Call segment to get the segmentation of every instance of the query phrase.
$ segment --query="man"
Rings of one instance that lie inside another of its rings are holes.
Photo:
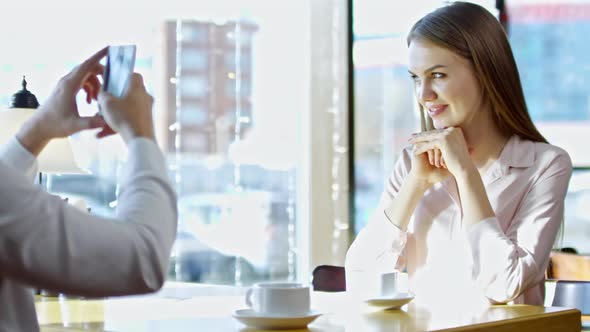
[[[153,99],[146,91],[140,74],[133,74],[128,91],[120,100],[102,90],[98,77],[104,69],[99,62],[106,54],[106,48],[98,52],[61,79],[48,99],[20,129],[16,135],[0,149],[0,266],[0,331],[38,331],[32,287],[91,297],[145,293],[158,290],[164,282],[171,248],[175,238],[177,214],[175,194],[168,181],[164,159],[155,141],[152,116]],[[118,131],[129,149],[128,159],[122,180],[116,219],[109,219],[91,215],[70,206],[61,199],[46,192],[32,184],[37,165],[36,158],[50,140],[93,128],[102,128],[97,137],[104,137]],[[98,101],[102,116],[79,117],[75,96],[81,89],[85,90],[88,103],[94,98]]]

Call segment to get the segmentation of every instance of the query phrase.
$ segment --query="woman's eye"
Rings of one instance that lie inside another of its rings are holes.
[[[435,78],[444,78],[446,75],[442,73],[434,72],[436,73],[432,73],[432,77]]]

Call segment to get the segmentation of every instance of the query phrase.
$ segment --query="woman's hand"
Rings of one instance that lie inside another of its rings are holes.
[[[409,142],[414,145],[414,150],[413,169],[414,167],[414,160],[420,159],[416,166],[416,174],[428,179],[430,183],[435,183],[444,179],[443,175],[447,176],[451,174],[456,177],[462,177],[476,167],[471,159],[468,147],[461,129],[454,127],[450,127],[445,129],[436,130],[415,134],[410,138]]]
[[[418,146],[414,145],[413,149],[412,160],[412,165],[411,169],[410,176],[414,176],[416,180],[426,183],[428,187],[445,179],[451,175],[447,169],[443,167],[436,167],[430,160],[428,151],[421,153],[416,153]],[[431,154],[433,154],[431,150]]]

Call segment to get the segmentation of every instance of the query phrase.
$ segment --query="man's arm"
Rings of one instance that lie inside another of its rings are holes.
[[[11,137],[8,141],[0,146],[0,162],[1,162],[15,170],[20,172],[29,178],[32,183],[38,170],[38,163],[36,158],[26,149],[25,149],[15,137]]]
[[[166,276],[168,259],[176,231],[176,197],[168,181],[164,159],[155,142],[152,120],[153,98],[146,92],[141,76],[134,73],[128,92],[121,98],[116,98],[102,91],[98,77],[103,69],[99,62],[106,53],[104,48],[62,78],[47,100],[21,128],[16,135],[19,143],[33,156],[37,156],[51,139],[68,136],[84,129],[102,128],[97,137],[103,137],[118,131],[129,148],[129,159],[125,169],[116,220],[91,215],[66,204],[61,198],[51,195],[32,185],[21,172],[0,163],[0,175],[3,180],[0,184],[0,249],[0,276],[42,288],[89,296],[121,295],[157,290],[162,284]],[[82,89],[86,91],[87,101],[98,100],[103,116],[81,117],[78,112],[75,95]]]
[[[2,230],[2,244],[0,248],[0,263],[2,267],[2,276],[37,287],[86,296],[101,296],[139,293],[157,290],[162,284],[166,276],[168,257],[176,234],[176,201],[174,193],[167,179],[163,159],[155,143],[141,138],[130,143],[130,158],[125,171],[128,176],[122,187],[116,219],[106,219],[82,212],[64,202],[59,198],[29,184],[23,175],[1,164],[0,175],[5,181],[0,182],[0,226]]]

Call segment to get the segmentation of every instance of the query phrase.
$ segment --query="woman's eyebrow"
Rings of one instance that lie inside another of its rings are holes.
[[[430,67],[425,70],[424,73],[430,72],[434,70],[439,68],[443,68],[447,67],[446,65],[438,64]],[[408,71],[411,75],[415,75],[412,71],[408,70]]]

